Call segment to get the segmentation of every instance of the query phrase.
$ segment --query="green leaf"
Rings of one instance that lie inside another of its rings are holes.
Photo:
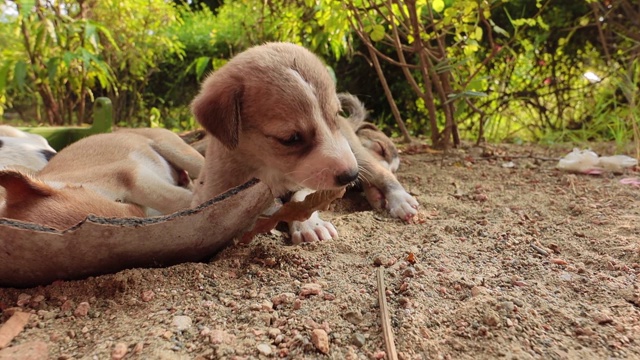
[[[440,13],[444,10],[445,6],[444,1],[442,0],[435,0],[432,2],[432,6],[433,10],[439,13]]]
[[[369,35],[372,41],[380,41],[385,38],[384,37],[385,33],[385,28],[381,25],[377,24],[373,26],[372,25],[371,31]]]
[[[0,94],[2,94],[3,93],[5,88],[6,88],[6,84],[8,79],[9,74],[9,70],[12,64],[12,63],[8,61],[0,68]]]
[[[20,60],[15,64],[14,73],[14,81],[20,89],[23,89],[26,81],[27,69],[27,64],[24,60]]]
[[[54,82],[58,71],[59,63],[60,59],[57,57],[51,57],[47,63],[47,67],[48,77],[49,80],[52,84]]]
[[[209,57],[204,56],[197,58],[195,61],[195,69],[197,78],[200,79],[204,73],[211,60]]]

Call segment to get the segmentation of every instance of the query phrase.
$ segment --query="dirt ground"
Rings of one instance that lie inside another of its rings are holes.
[[[383,213],[371,211],[361,194],[350,194],[323,216],[334,222],[341,236],[336,240],[293,246],[280,234],[261,235],[248,245],[228,248],[206,263],[188,263],[162,269],[132,269],[79,281],[60,281],[48,286],[25,289],[0,288],[1,324],[19,307],[32,314],[28,324],[6,350],[43,341],[51,359],[261,359],[265,358],[314,359],[373,359],[386,357],[376,283],[376,266],[383,264],[391,325],[400,359],[640,359],[640,188],[618,182],[625,177],[638,177],[637,169],[624,175],[570,175],[554,169],[556,162],[546,159],[564,154],[566,149],[499,145],[486,150],[470,147],[445,156],[424,151],[404,155],[398,178],[422,205],[415,224],[405,224]]]

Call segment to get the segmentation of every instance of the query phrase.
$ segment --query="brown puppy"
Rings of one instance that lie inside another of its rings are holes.
[[[357,97],[347,93],[338,94],[343,108],[350,114],[349,120],[361,143],[377,161],[377,163],[386,169],[387,171],[380,169],[369,169],[365,172],[376,174],[363,179],[362,184],[365,195],[372,206],[376,209],[381,209],[387,207],[392,214],[406,220],[417,213],[414,209],[418,206],[416,201],[409,198],[407,192],[397,190],[392,193],[384,193],[383,189],[374,185],[376,181],[370,181],[372,177],[380,178],[385,182],[398,183],[393,186],[398,189],[402,187],[395,176],[391,177],[389,173],[394,174],[397,172],[400,162],[398,150],[392,140],[376,127],[374,124],[364,121],[367,116],[367,112],[364,106]],[[393,204],[400,204],[404,202],[399,199],[391,199],[389,204],[386,196],[399,196],[407,202],[411,204],[412,210],[404,206],[404,210],[394,209]]]
[[[128,129],[109,134],[94,135],[83,139],[63,149],[35,177],[13,170],[0,171],[0,183],[7,191],[6,203],[0,206],[0,217],[32,222],[63,230],[76,224],[90,214],[108,217],[136,217],[170,213],[190,207],[192,194],[190,190],[180,185],[185,184],[184,170],[198,177],[204,161],[203,157],[171,131],[163,129]]]
[[[356,179],[358,172],[357,162],[346,139],[339,129],[339,118],[340,105],[332,79],[322,62],[305,48],[290,43],[269,43],[249,49],[238,55],[208,77],[204,82],[200,93],[192,103],[192,110],[196,118],[210,134],[206,151],[205,166],[195,185],[193,207],[230,188],[241,184],[255,177],[266,183],[276,197],[305,188],[316,190],[344,187]]]
[[[367,114],[365,107],[355,96],[345,93],[338,94],[343,109],[349,114],[349,118],[339,117],[340,130],[347,139],[356,157],[360,171],[359,179],[362,184],[368,200],[375,209],[386,208],[392,216],[408,221],[417,213],[418,202],[409,194],[405,190],[395,176],[391,169],[397,170],[399,162],[395,146],[388,137],[382,133],[376,134],[369,132],[358,136],[356,131],[367,126],[365,121]],[[289,223],[293,243],[305,241],[323,240],[332,238],[338,235],[334,226],[330,223],[321,219],[316,211],[308,220],[301,222],[293,222]],[[292,201],[302,201],[311,191],[302,190],[292,196]]]

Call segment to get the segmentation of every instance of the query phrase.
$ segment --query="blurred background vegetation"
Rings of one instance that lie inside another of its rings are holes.
[[[268,41],[289,41],[305,46],[322,57],[337,79],[338,89],[358,95],[372,111],[373,121],[395,136],[408,137],[425,136],[433,145],[445,148],[459,144],[462,138],[474,141],[547,142],[614,141],[621,146],[640,139],[640,3],[636,0],[346,0],[245,0],[241,1],[95,0],[0,0],[0,109],[5,123],[62,125],[91,122],[91,103],[97,96],[108,96],[114,103],[117,126],[160,126],[183,131],[196,127],[188,106],[204,76],[223,65],[229,58],[248,47]]]

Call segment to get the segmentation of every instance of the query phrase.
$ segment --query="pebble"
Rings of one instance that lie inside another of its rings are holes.
[[[476,297],[480,295],[487,294],[487,290],[485,287],[479,286],[475,286],[471,288],[471,295],[474,297]]]
[[[345,319],[346,320],[350,323],[356,325],[360,324],[363,320],[363,318],[362,314],[358,311],[349,311],[343,315]]]
[[[225,343],[229,337],[229,336],[225,331],[217,329],[211,330],[211,331],[209,335],[210,343],[215,345]]]
[[[281,330],[277,328],[271,328],[267,331],[269,338],[275,339],[274,338],[281,334]]]
[[[17,303],[16,304],[21,307],[28,305],[31,299],[31,295],[24,293],[22,293],[18,295]]]
[[[148,302],[154,299],[155,295],[155,293],[151,290],[146,290],[141,293],[141,298],[143,302]]]
[[[257,344],[257,348],[260,353],[266,356],[267,356],[271,355],[272,351],[271,347],[269,344],[263,343],[258,345]]]
[[[492,311],[489,311],[484,315],[483,320],[484,324],[488,326],[493,327],[497,326],[499,323],[499,319],[497,315]]]
[[[111,353],[111,359],[114,360],[119,360],[123,358],[124,358],[128,351],[127,346],[126,344],[122,343],[117,343],[114,347]]]
[[[322,293],[322,288],[320,284],[312,283],[309,283],[302,285],[301,289],[300,296],[303,296],[318,295]]]
[[[313,329],[311,339],[312,344],[316,347],[317,350],[326,355],[329,351],[329,342],[328,335],[326,331],[322,329]]]
[[[360,333],[354,333],[351,338],[351,344],[352,344],[357,347],[361,347],[365,345],[366,339],[364,335]]]
[[[290,303],[294,301],[296,297],[297,296],[293,293],[282,293],[272,297],[271,301],[274,306],[276,306],[282,304]]]
[[[192,319],[188,316],[174,316],[172,323],[174,327],[177,331],[184,331],[189,329],[192,325]]]
[[[74,315],[77,317],[82,317],[87,316],[88,312],[89,312],[90,306],[88,302],[81,302],[76,308],[74,312]]]

